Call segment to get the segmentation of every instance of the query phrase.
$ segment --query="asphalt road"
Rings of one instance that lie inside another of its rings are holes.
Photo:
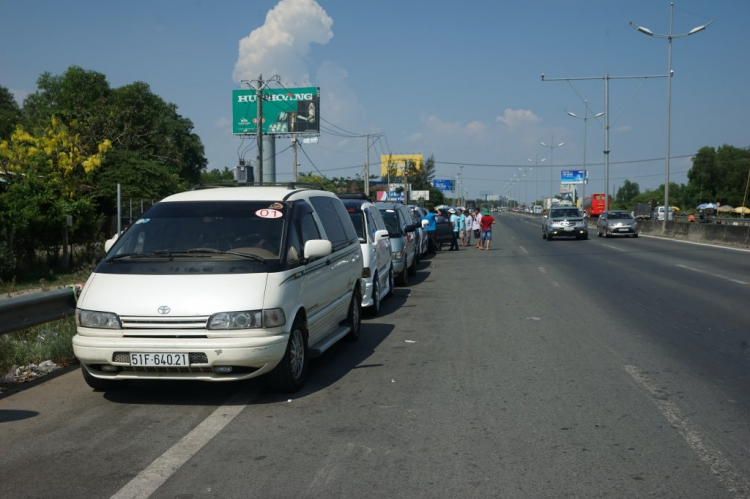
[[[543,241],[538,220],[502,213],[496,226],[492,251],[442,252],[422,265],[409,287],[397,289],[380,317],[366,320],[359,343],[337,345],[312,364],[307,388],[290,398],[269,393],[261,380],[233,384],[139,383],[115,392],[99,393],[89,390],[77,370],[0,400],[0,497],[316,498],[593,497],[750,498],[750,312],[750,253],[653,238],[604,239]]]

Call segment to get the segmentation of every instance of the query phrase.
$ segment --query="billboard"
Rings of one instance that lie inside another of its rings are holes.
[[[587,171],[583,170],[561,170],[561,183],[566,184],[583,184],[585,178],[587,182]]]
[[[434,179],[432,182],[432,186],[437,189],[441,191],[454,191],[454,179]]]
[[[263,89],[262,118],[262,134],[319,134],[320,110],[320,87],[303,87],[299,88]],[[257,134],[257,100],[256,91],[252,89],[240,89],[232,91],[233,134]]]
[[[404,168],[406,164],[411,164],[417,170],[421,170],[423,165],[423,154],[392,154],[390,155],[381,155],[381,176],[386,177],[388,176],[388,169],[391,168],[391,175],[399,176],[403,176],[404,172]]]

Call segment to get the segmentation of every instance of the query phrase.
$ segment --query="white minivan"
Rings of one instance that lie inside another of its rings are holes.
[[[303,385],[309,356],[317,356],[341,338],[358,339],[361,324],[362,256],[356,232],[342,202],[332,193],[291,184],[287,187],[239,186],[195,190],[170,196],[149,209],[114,242],[108,241],[108,252],[87,281],[76,306],[77,335],[73,339],[74,353],[81,363],[84,379],[95,390],[114,388],[123,380],[150,379],[224,381],[245,379],[266,374],[275,390],[296,391]]]
[[[664,221],[665,215],[665,207],[663,206],[657,206],[654,211],[654,219],[658,221]],[[671,206],[669,209],[668,221],[669,219],[669,221],[673,220],[673,210]]]

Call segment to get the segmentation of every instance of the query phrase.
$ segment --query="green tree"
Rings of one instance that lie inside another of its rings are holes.
[[[619,209],[632,209],[633,201],[640,193],[640,188],[638,183],[626,179],[623,184],[617,191],[615,198],[615,203]]]
[[[21,113],[13,95],[7,88],[0,86],[0,141],[9,139],[16,126],[21,122]]]
[[[735,206],[739,206],[743,200],[747,176],[750,169],[750,150],[743,149],[728,145],[723,145],[717,150],[709,146],[701,148],[693,159],[693,164],[688,174],[688,190],[695,205],[706,202],[718,202]]]
[[[234,181],[234,171],[229,169],[228,167],[225,167],[224,170],[220,170],[216,169],[208,171],[201,172],[200,183],[203,184],[212,184],[232,182]]]

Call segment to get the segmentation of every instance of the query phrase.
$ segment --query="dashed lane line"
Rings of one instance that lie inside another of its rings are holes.
[[[676,266],[682,268],[689,270],[700,273],[727,280],[739,284],[744,285],[748,285],[750,283],[721,275],[712,273],[698,269],[679,264]]]

